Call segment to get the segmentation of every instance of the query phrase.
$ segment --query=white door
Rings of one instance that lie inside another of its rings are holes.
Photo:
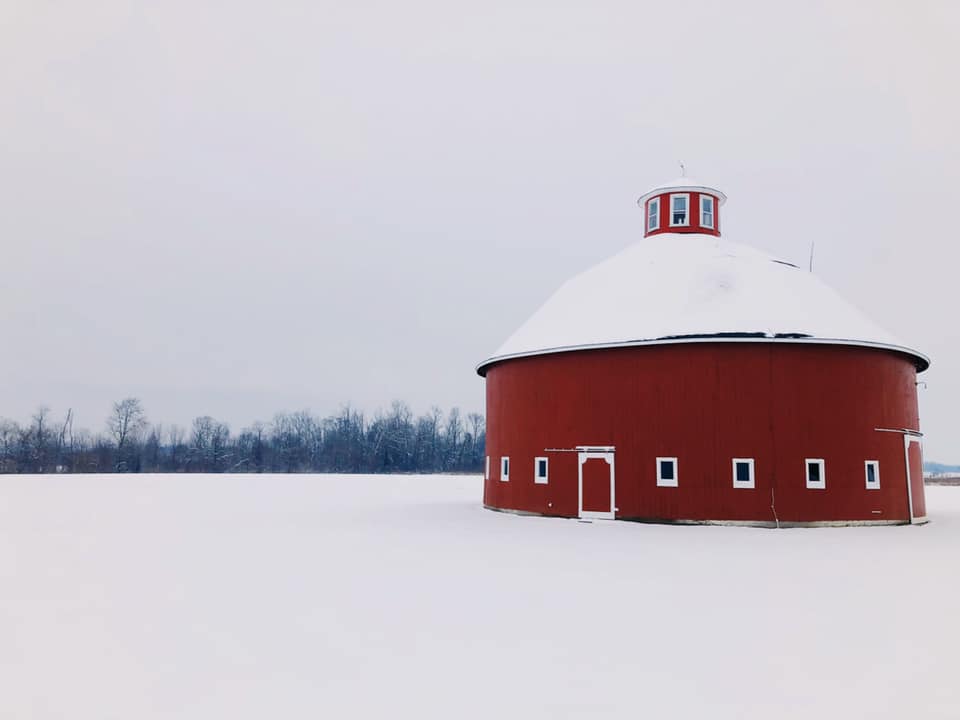
[[[927,522],[927,515],[925,503],[925,492],[923,474],[922,447],[921,439],[917,436],[905,435],[904,440],[908,498],[911,523],[918,524]]]
[[[599,519],[615,519],[615,475],[614,452],[606,450],[594,450],[584,449],[579,452],[578,472],[579,494],[578,505],[580,518]]]

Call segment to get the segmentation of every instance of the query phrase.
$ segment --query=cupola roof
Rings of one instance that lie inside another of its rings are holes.
[[[658,195],[671,192],[702,192],[716,196],[722,206],[728,197],[720,190],[713,186],[706,184],[700,182],[696,179],[684,176],[655,186],[638,198],[637,203],[642,206],[647,200]]]

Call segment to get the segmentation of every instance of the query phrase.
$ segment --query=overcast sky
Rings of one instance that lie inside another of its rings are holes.
[[[178,2],[6,0],[0,6],[0,415],[24,422],[41,403],[60,415],[72,406],[80,425],[100,431],[112,400],[131,395],[142,398],[151,420],[187,425],[195,415],[210,414],[238,428],[283,409],[331,413],[346,401],[370,412],[399,397],[421,412],[434,404],[483,411],[483,382],[473,371],[562,281],[640,237],[643,219],[634,199],[651,186],[675,176],[680,158],[693,176],[726,190],[724,234],[803,264],[815,239],[817,272],[882,325],[934,360],[920,398],[927,459],[960,462],[960,343],[957,272],[960,206],[959,2],[483,2]]]

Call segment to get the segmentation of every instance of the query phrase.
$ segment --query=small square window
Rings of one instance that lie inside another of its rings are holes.
[[[649,201],[647,207],[647,231],[649,232],[659,229],[660,203],[659,197]]]
[[[713,229],[714,227],[714,199],[712,196],[702,195],[700,197],[701,221],[700,223],[702,227]]]
[[[485,460],[485,471],[484,476],[487,481],[490,477],[490,457],[486,455]]]
[[[670,226],[685,226],[689,225],[689,211],[688,213],[689,198],[689,194],[678,194],[670,196],[671,203]]]
[[[822,459],[806,459],[806,487],[809,489],[825,489],[825,461]]]
[[[656,457],[657,479],[657,486],[662,487],[678,487],[678,461],[676,457]]]
[[[755,488],[754,459],[750,458],[734,458],[732,462],[733,464],[733,488],[745,488],[747,489]]]
[[[879,466],[879,461],[873,460],[865,461],[865,484],[867,489],[880,489]]]
[[[534,481],[538,484],[548,484],[548,458],[544,457],[537,457],[534,461]]]

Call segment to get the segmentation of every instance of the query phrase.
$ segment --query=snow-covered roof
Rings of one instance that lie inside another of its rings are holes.
[[[721,205],[726,201],[726,195],[720,190],[710,185],[701,183],[694,179],[689,177],[680,177],[668,182],[657,185],[642,195],[637,201],[640,206],[649,198],[665,192],[687,191],[704,192],[716,195]]]
[[[929,359],[882,329],[813,274],[763,252],[712,235],[665,233],[640,240],[615,255],[569,280],[491,356],[476,368],[482,376],[491,364],[510,358],[578,350],[653,344],[693,342],[773,342],[818,343],[877,347],[912,355],[920,371],[929,367]]]

